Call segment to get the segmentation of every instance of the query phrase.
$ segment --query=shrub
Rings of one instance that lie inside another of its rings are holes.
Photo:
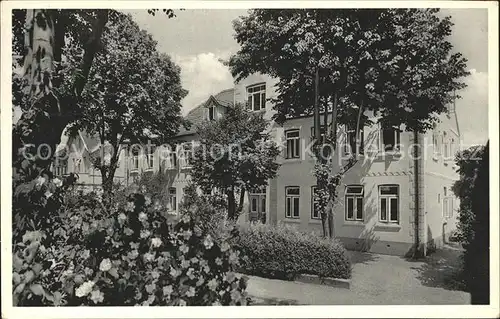
[[[351,274],[350,261],[342,244],[336,240],[328,239],[312,234],[306,234],[285,226],[274,226],[258,224],[240,228],[239,237],[233,239],[234,245],[238,247],[244,257],[241,262],[240,271],[247,274],[279,279],[293,280],[300,274],[316,275],[321,277],[350,278]]]
[[[187,214],[174,226],[166,222],[160,211],[148,198],[141,194],[130,195],[127,203],[114,208],[110,213],[104,207],[99,199],[83,193],[65,203],[61,209],[52,213],[51,222],[42,230],[26,231],[20,241],[14,241],[13,254],[13,304],[18,306],[35,305],[71,305],[116,305],[120,306],[135,305],[247,305],[246,278],[237,278],[233,270],[239,263],[239,252],[231,248],[227,242],[219,244],[208,235],[204,234]]]
[[[194,184],[189,184],[185,189],[185,194],[180,205],[180,216],[187,214],[198,224],[204,233],[209,234],[217,240],[226,240],[228,236],[228,232],[232,227],[234,223],[227,220],[227,207],[225,199],[220,195],[207,195],[198,193]]]

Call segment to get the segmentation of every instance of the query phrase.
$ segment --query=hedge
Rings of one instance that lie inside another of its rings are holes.
[[[314,234],[305,233],[283,225],[275,226],[258,224],[240,227],[239,236],[234,238],[234,246],[238,247],[244,257],[240,262],[240,272],[247,274],[276,279],[294,280],[300,274],[316,275],[323,278],[327,277],[347,279],[351,277],[351,268],[350,261],[342,244],[337,240],[327,239]]]

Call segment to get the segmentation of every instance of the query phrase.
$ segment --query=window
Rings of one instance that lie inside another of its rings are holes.
[[[133,149],[135,150],[132,150],[132,170],[138,170],[139,166],[139,151],[137,149]]]
[[[212,121],[215,119],[215,106],[212,106],[208,108],[208,118],[211,122]]]
[[[298,129],[293,129],[295,130],[289,130],[285,132],[286,140],[286,157],[287,159],[298,158],[300,157],[300,134]]]
[[[361,185],[352,185],[346,186],[345,193],[345,219],[349,221],[363,221],[363,203],[364,187]]]
[[[166,160],[166,164],[165,168],[168,169],[175,169],[177,166],[177,153],[174,151],[169,151]]]
[[[321,142],[324,143],[326,139],[325,138],[326,128],[323,124],[320,128]],[[315,137],[315,126],[311,127],[311,141],[313,141]]]
[[[362,128],[360,127],[358,139],[356,139],[355,128],[346,127],[346,135],[345,133],[346,138],[343,146],[344,154],[364,154],[364,132]]]
[[[400,143],[400,131],[398,128],[390,127],[391,128],[386,128],[382,129],[381,140],[381,142],[382,150],[387,151],[399,151]]]
[[[311,218],[314,219],[321,219],[321,215],[320,212],[317,207],[317,202],[318,202],[315,196],[316,190],[316,186],[313,186],[311,189]]]
[[[285,208],[285,217],[288,218],[299,218],[299,208],[300,188],[295,186],[293,187],[286,187],[285,190],[286,197]]]
[[[252,111],[256,111],[265,110],[266,94],[265,92],[266,88],[265,82],[264,84],[260,84],[251,86],[247,88],[247,107]]]
[[[182,146],[182,167],[187,168],[187,167],[191,167],[193,159],[193,148],[192,143],[183,143]]]
[[[169,189],[168,208],[168,210],[172,211],[176,211],[177,209],[177,201],[176,188],[172,187],[170,188]]]
[[[149,147],[147,156],[147,164],[149,169],[152,169],[154,166],[154,149],[153,147]]]
[[[436,156],[440,153],[439,144],[439,140],[438,142],[439,136],[438,132],[434,131],[432,135],[433,151],[435,157]]]
[[[397,223],[399,220],[399,185],[379,185],[379,221],[389,223]]]
[[[453,197],[444,197],[443,200],[443,214],[444,218],[452,218],[453,216]]]

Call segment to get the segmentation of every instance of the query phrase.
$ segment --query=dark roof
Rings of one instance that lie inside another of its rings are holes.
[[[230,107],[233,105],[234,97],[234,90],[232,87],[231,89],[227,89],[220,92],[215,95],[211,95],[207,100],[199,105],[193,109],[186,115],[185,119],[189,121],[191,125],[190,129],[188,130],[181,125],[178,136],[195,134],[198,126],[204,121],[205,113],[205,107],[208,102],[212,100],[216,100],[214,101],[221,106],[226,107]]]

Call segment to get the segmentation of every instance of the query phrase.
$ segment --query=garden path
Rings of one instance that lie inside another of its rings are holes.
[[[248,293],[252,296],[265,299],[285,299],[294,303],[308,305],[386,305],[404,304],[408,305],[439,304],[470,304],[470,294],[463,291],[461,284],[456,275],[459,268],[459,258],[461,251],[455,247],[448,246],[417,262],[400,257],[349,251],[353,267],[351,289],[336,288],[328,286],[268,279],[253,276],[249,276]]]

